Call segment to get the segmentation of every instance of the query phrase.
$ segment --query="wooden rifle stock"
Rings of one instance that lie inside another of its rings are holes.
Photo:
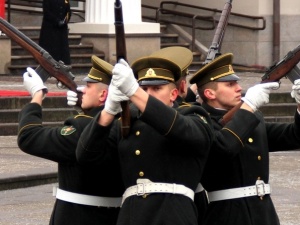
[[[120,0],[116,0],[115,3],[115,11],[114,9],[115,17],[115,24],[116,44],[116,52],[117,62],[122,58],[127,61],[126,48],[125,37],[125,33],[123,21],[122,4]],[[122,101],[121,103],[122,111],[121,115],[122,121],[122,133],[123,137],[127,137],[129,133],[130,127],[130,117],[129,102],[127,101]]]
[[[281,78],[286,77],[293,83],[296,79],[300,79],[300,71],[297,66],[300,60],[300,46],[299,44],[296,48],[289,52],[287,54],[282,60],[270,67],[262,77],[262,79],[261,83],[274,82],[279,82]],[[241,102],[230,110],[225,114],[220,122],[223,126],[228,122],[229,122],[234,115],[236,111],[240,108],[243,103],[244,102]]]
[[[75,76],[71,72],[71,67],[66,65],[61,61],[57,62],[48,52],[41,47],[20,31],[4,19],[0,17],[0,30],[5,33],[9,37],[32,55],[39,64],[39,65],[36,71],[40,76],[44,82],[51,76],[55,77],[59,81],[65,86],[72,91],[77,92],[78,96],[77,106],[81,108],[82,93],[77,91],[77,85],[74,80]]]

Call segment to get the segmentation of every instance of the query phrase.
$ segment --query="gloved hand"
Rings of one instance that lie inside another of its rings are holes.
[[[246,93],[242,100],[243,101],[252,108],[253,111],[255,111],[260,107],[263,105],[268,103],[269,101],[269,94],[271,89],[275,89],[279,88],[279,83],[275,82],[268,82],[270,83],[266,83],[258,84],[254,86],[249,88]]]
[[[56,85],[58,87],[56,88],[62,89],[66,89],[67,88],[62,82],[58,81]]]
[[[67,92],[67,104],[70,106],[75,106],[77,103],[78,99],[77,94],[78,96],[77,92],[75,92],[70,90],[68,91]],[[78,86],[76,89],[77,91],[82,93],[84,88],[86,87],[84,86]]]
[[[112,71],[113,76],[112,77],[112,81],[117,88],[124,94],[128,97],[130,97],[135,93],[139,86],[135,78],[132,70],[128,64],[124,59],[120,59],[119,62],[114,67]]]
[[[24,86],[26,89],[31,95],[33,97],[36,92],[40,90],[44,90],[43,91],[45,95],[48,91],[47,87],[44,85],[42,80],[39,75],[35,72],[35,70],[29,67],[28,67],[26,72],[23,75],[23,82]]]
[[[109,86],[107,100],[106,98],[104,110],[105,109],[109,114],[115,115],[121,112],[122,110],[120,103],[122,101],[127,101],[130,99],[120,91],[115,85],[111,83]]]
[[[300,79],[298,79],[294,81],[294,85],[292,87],[291,97],[294,98],[295,98],[295,100],[299,105],[300,103]]]
[[[63,27],[65,24],[65,20],[60,20],[57,25],[59,26],[57,27]]]

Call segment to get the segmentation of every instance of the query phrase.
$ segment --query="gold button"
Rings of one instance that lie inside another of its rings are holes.
[[[136,136],[139,136],[140,135],[140,131],[136,131]]]
[[[253,143],[253,139],[251,138],[249,138],[248,141],[249,143]]]
[[[143,177],[144,176],[144,172],[142,171],[140,171],[139,174],[140,177]]]
[[[145,199],[147,196],[147,194],[143,194],[145,195],[141,196]]]
[[[262,178],[258,177],[257,180],[260,180]]]
[[[261,160],[261,156],[258,156],[258,160]]]
[[[136,155],[140,155],[140,150],[136,150],[135,153]]]

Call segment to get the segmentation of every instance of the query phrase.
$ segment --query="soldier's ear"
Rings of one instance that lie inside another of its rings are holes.
[[[204,91],[204,95],[207,99],[211,100],[216,98],[215,91],[212,89],[205,89]]]

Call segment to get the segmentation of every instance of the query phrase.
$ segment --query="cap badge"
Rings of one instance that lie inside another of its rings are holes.
[[[146,73],[145,77],[154,76],[156,76],[156,73],[155,72],[151,67]]]
[[[229,65],[229,72],[235,73],[234,72],[232,66],[233,65]]]

